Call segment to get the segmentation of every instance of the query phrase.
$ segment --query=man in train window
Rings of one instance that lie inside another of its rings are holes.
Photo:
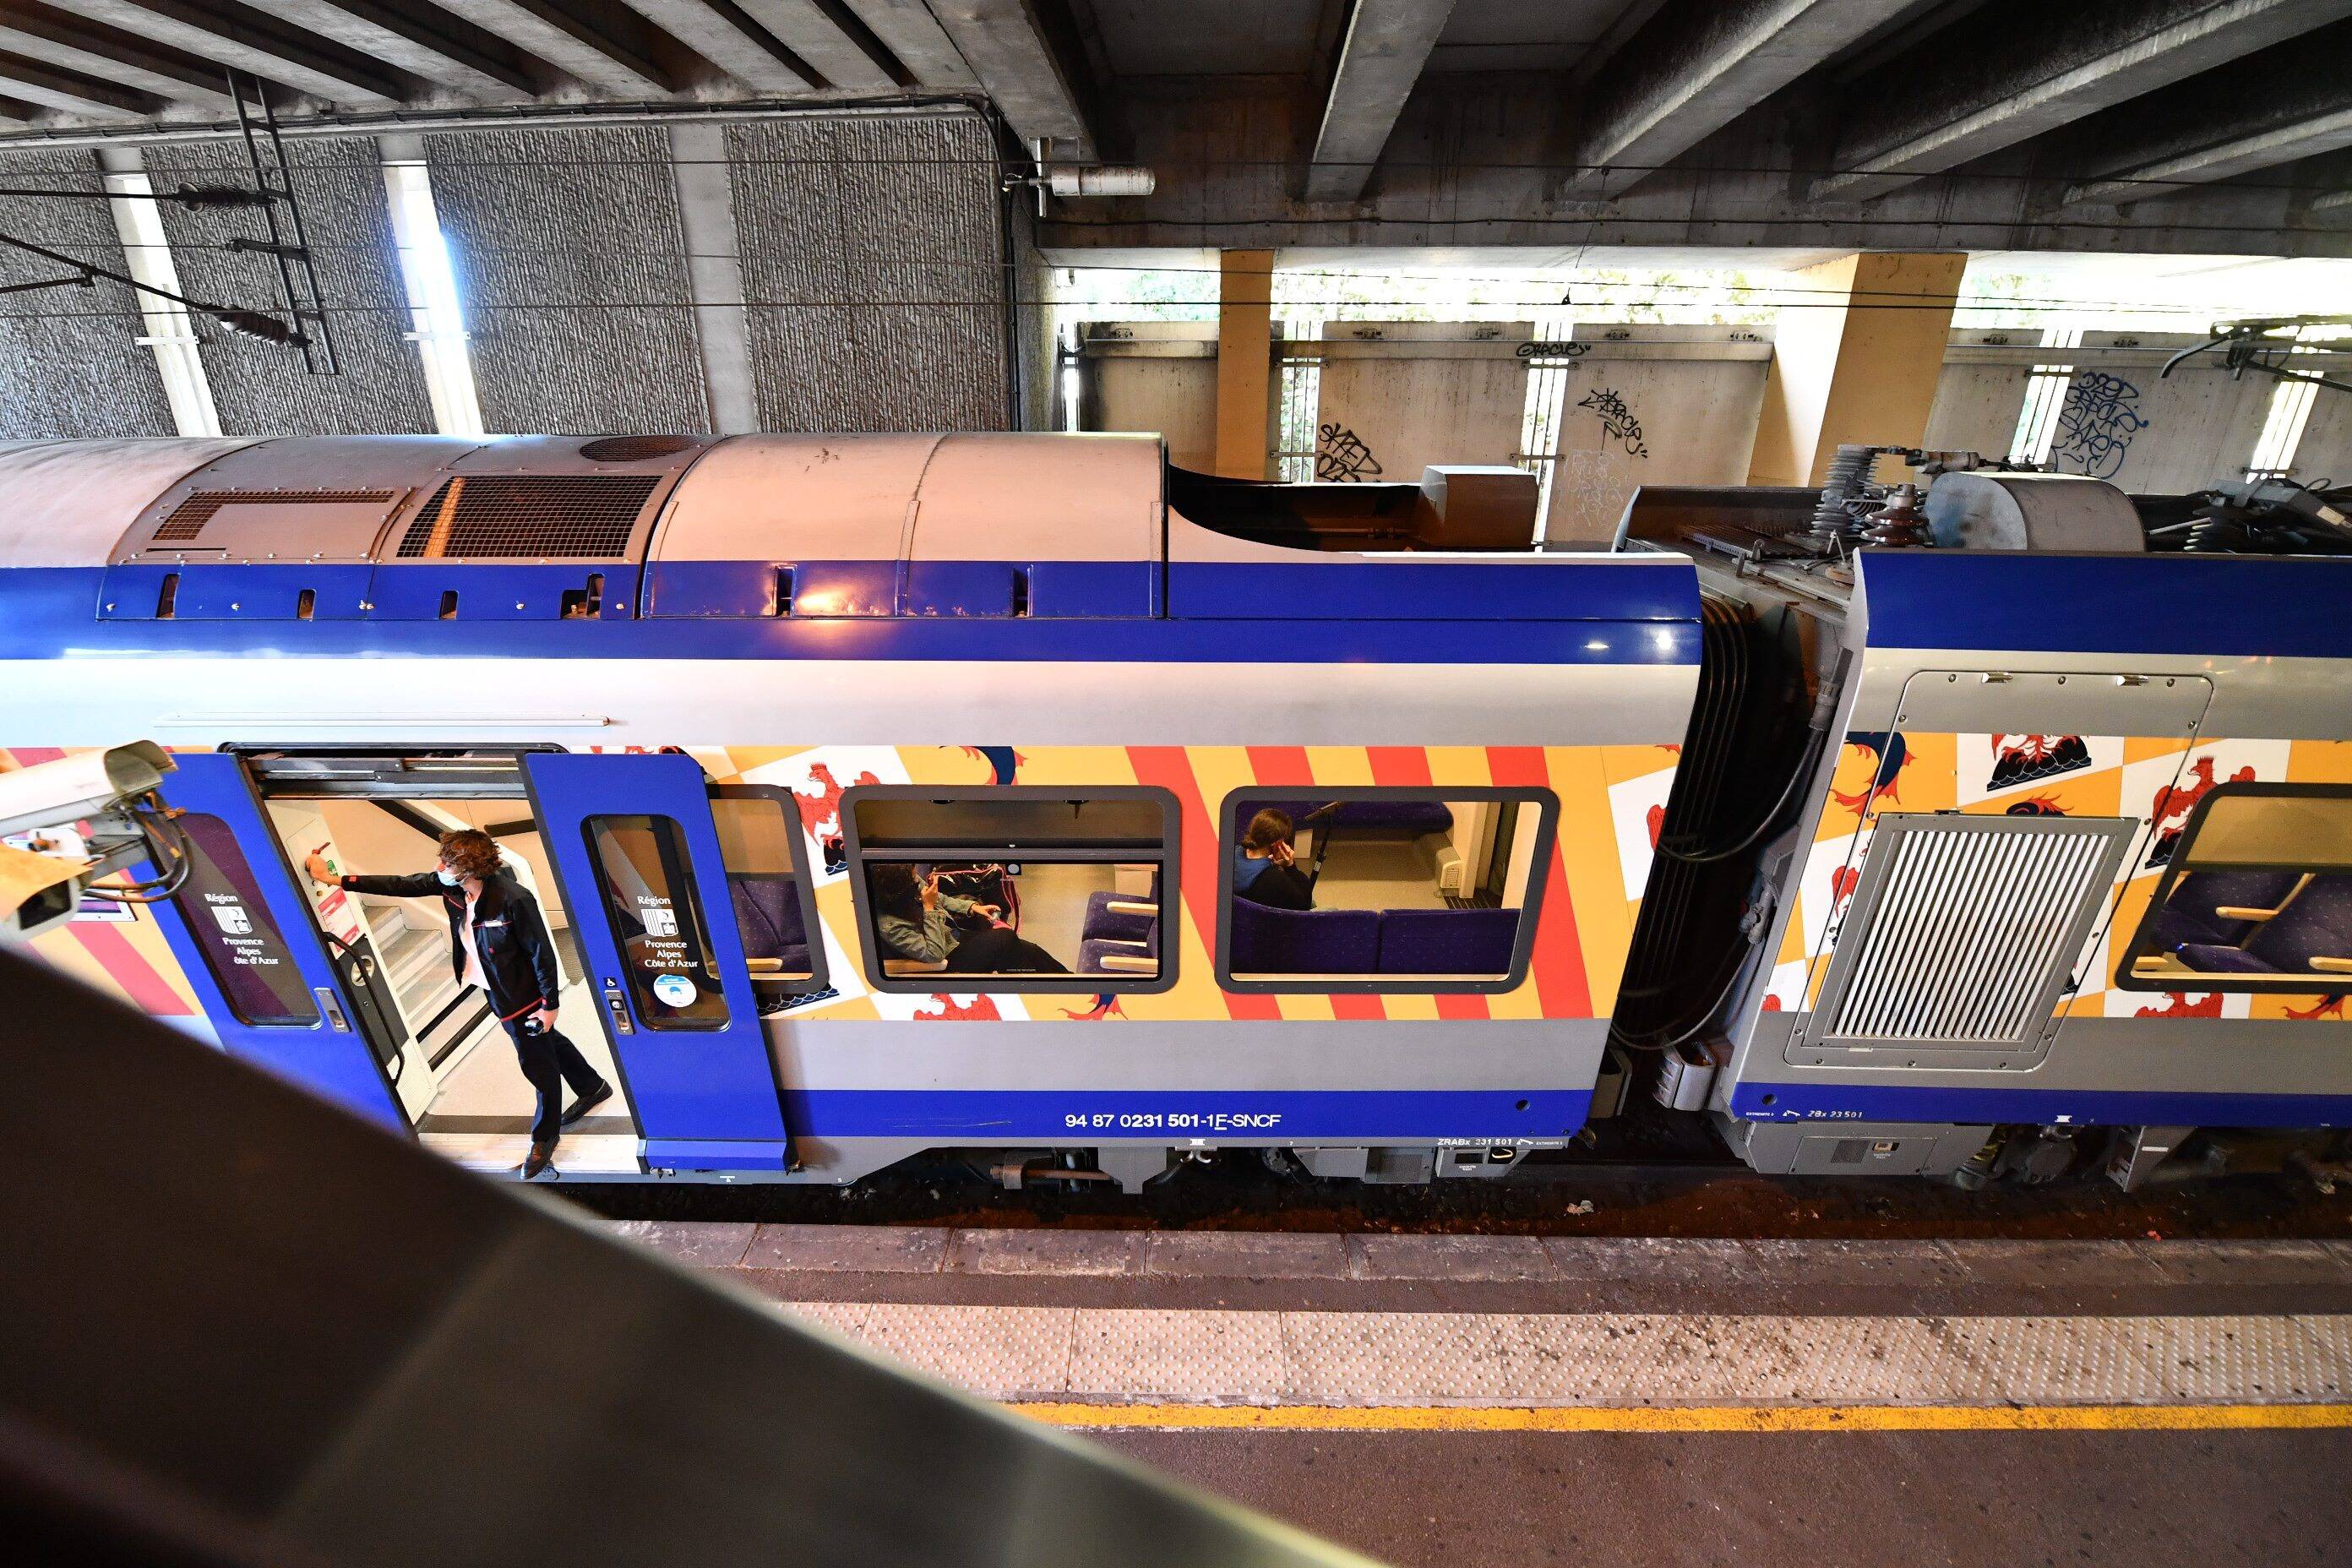
[[[1293,845],[1295,826],[1287,813],[1269,807],[1257,812],[1249,822],[1235,850],[1233,885],[1235,895],[1272,907],[1297,911],[1312,909],[1314,883],[1307,874],[1297,866]]]
[[[504,867],[499,847],[487,833],[467,828],[442,835],[436,870],[404,876],[333,876],[321,856],[313,853],[304,864],[312,880],[358,893],[394,898],[440,897],[448,916],[453,968],[460,984],[482,990],[513,1042],[521,1071],[538,1095],[530,1151],[520,1173],[529,1181],[550,1168],[561,1131],[610,1097],[611,1087],[558,1027],[559,961],[536,899]],[[566,1083],[577,1098],[567,1111],[561,1104]]]

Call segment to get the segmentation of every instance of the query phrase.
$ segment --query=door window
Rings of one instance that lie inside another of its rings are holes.
[[[228,825],[220,816],[191,813],[179,819],[186,837],[190,862],[186,878],[172,899],[236,1018],[250,1026],[314,1026],[320,1016],[275,919],[269,913],[252,869]]]
[[[615,815],[590,816],[584,824],[600,893],[639,1019],[650,1029],[712,1029],[726,1026],[730,1014],[711,952],[682,831],[673,818],[659,816]]]

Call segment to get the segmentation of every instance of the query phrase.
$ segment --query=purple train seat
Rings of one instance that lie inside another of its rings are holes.
[[[2161,952],[2176,952],[2185,943],[2235,947],[2258,922],[2226,918],[2217,912],[2221,906],[2274,909],[2292,892],[2301,875],[2290,870],[2252,870],[2248,871],[2191,871],[2183,877],[2153,919],[2151,946]]]
[[[1517,910],[1503,909],[1391,909],[1380,914],[1379,973],[1385,974],[1500,975],[1510,969],[1519,915]]]
[[[2178,949],[2180,960],[2194,970],[2220,973],[2312,973],[2315,957],[2352,959],[2352,874],[2337,873],[2319,876],[2291,899],[2275,917],[2260,923],[2236,944],[2187,942]]]
[[[795,977],[811,973],[809,942],[793,879],[785,876],[745,875],[730,877],[730,900],[747,959],[752,961],[754,979],[763,978],[761,960],[773,961],[775,973]]]
[[[1371,910],[1286,910],[1235,898],[1231,904],[1230,967],[1234,973],[1363,974],[1377,973],[1381,915]]]

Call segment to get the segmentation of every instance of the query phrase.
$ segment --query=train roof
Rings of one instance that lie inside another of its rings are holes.
[[[1697,594],[1686,566],[1544,554],[1531,549],[1533,477],[1512,469],[1433,468],[1420,486],[1320,487],[1338,531],[1297,516],[1305,490],[1181,475],[1153,435],[949,434],[455,437],[350,437],[36,443],[0,446],[0,565],[102,572],[98,619],[383,619],[593,617],[996,618],[1227,618],[1696,622]]]

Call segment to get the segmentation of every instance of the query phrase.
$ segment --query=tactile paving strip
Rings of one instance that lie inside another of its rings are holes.
[[[1002,1306],[786,1304],[782,1308],[983,1396],[1116,1403],[1363,1405],[2092,1405],[2324,1403],[2352,1397],[2352,1316],[1969,1317],[1965,1318],[1104,1310]]]

